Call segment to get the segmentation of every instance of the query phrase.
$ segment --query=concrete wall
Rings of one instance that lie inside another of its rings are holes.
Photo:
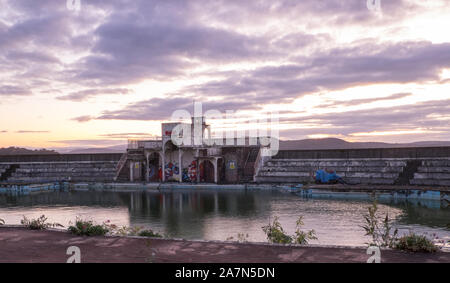
[[[10,183],[36,183],[60,181],[89,182],[107,182],[112,181],[115,175],[116,166],[116,162],[104,161],[96,162],[65,162],[25,163],[21,163],[6,181]]]
[[[105,161],[113,161],[118,162],[123,154],[119,153],[106,153],[104,154],[62,154],[40,155],[0,155],[0,163],[19,163],[42,162],[82,162]]]
[[[409,159],[432,158],[439,158],[450,157],[450,147],[415,147],[413,148],[385,148],[363,149],[348,149],[326,150],[280,150],[277,155],[272,158],[274,159],[349,159],[372,158],[404,158]]]
[[[321,159],[323,160],[279,159],[268,160],[256,177],[256,182],[278,182],[283,183],[290,182],[294,183],[299,182],[303,183],[314,182],[313,176],[318,169],[327,169],[335,171],[339,176],[343,177],[345,181],[351,184],[375,184],[394,185],[407,163],[405,160],[365,160],[361,159],[355,160],[336,159],[330,160]]]
[[[254,179],[257,183],[303,183],[314,182],[313,176],[318,169],[332,169],[346,181],[351,184],[396,185],[450,186],[450,147],[437,147],[427,148],[422,148],[363,149],[337,150],[289,150],[281,151],[271,159],[265,162]]]
[[[0,176],[7,177],[3,182],[14,183],[36,183],[60,181],[89,182],[109,182],[113,181],[116,171],[116,165],[122,154],[59,154],[55,155],[27,155],[5,156],[0,156]],[[10,176],[5,176],[5,170],[14,166]]]

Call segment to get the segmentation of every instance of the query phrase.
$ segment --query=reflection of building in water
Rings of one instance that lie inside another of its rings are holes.
[[[257,194],[241,192],[234,192],[204,191],[198,192],[190,191],[162,192],[164,193],[152,192],[123,194],[123,202],[127,201],[130,215],[130,223],[145,226],[152,222],[152,228],[158,228],[171,235],[185,235],[191,238],[204,238],[205,228],[208,220],[217,217],[229,217],[245,219],[249,216],[263,215],[270,211],[270,203],[267,199],[271,194]]]
[[[211,127],[205,123],[204,117],[192,117],[192,123],[162,123],[162,137],[152,140],[129,140],[127,151],[122,157],[117,166],[116,180],[136,182],[142,181],[151,182],[166,182],[171,181],[176,182],[233,183],[253,181],[255,165],[260,158],[260,146],[259,139],[246,137],[227,139],[223,137],[219,138],[211,138]],[[174,133],[183,143],[173,142]]]

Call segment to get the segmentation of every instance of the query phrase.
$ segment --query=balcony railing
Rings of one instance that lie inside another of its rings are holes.
[[[136,149],[143,148],[148,149],[161,148],[162,146],[162,141],[161,137],[156,137],[144,140],[129,139],[128,142],[128,149]]]

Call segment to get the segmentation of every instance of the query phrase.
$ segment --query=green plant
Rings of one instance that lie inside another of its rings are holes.
[[[393,247],[397,239],[398,230],[396,229],[392,232],[393,228],[387,212],[384,218],[382,218],[378,215],[378,205],[375,199],[371,207],[368,207],[368,213],[364,215],[365,225],[361,226],[365,231],[367,236],[372,236],[372,242],[366,244],[370,246],[387,247]]]
[[[300,216],[296,223],[296,230],[295,235],[291,236],[284,232],[283,228],[278,220],[278,217],[274,217],[273,222],[266,226],[263,226],[262,228],[266,235],[269,242],[272,243],[288,244],[292,243],[301,244],[307,244],[309,240],[318,239],[315,235],[315,231],[311,230],[307,232],[305,232],[299,229],[304,225],[302,216]]]
[[[109,231],[114,227],[106,223],[104,223],[101,225],[94,224],[93,221],[89,220],[84,220],[77,218],[74,225],[70,226],[68,229],[69,232],[76,235],[81,236],[103,236],[109,232]]]
[[[138,226],[126,227],[128,226],[123,226],[119,228],[116,229],[111,227],[110,232],[112,234],[123,236],[131,236],[152,237],[162,237],[162,235],[153,231],[154,230],[148,229],[144,229],[143,231],[143,227]],[[110,225],[113,227],[116,225]]]
[[[29,229],[36,230],[44,230],[53,227],[64,227],[64,226],[58,223],[47,223],[48,218],[44,216],[46,215],[41,215],[39,218],[35,219],[28,219],[25,215],[21,221],[21,224],[25,226]]]
[[[112,230],[111,233],[116,235],[125,236],[136,236],[139,231],[142,228],[138,227],[132,228],[126,226],[122,226],[122,227],[115,229]]]
[[[107,234],[111,235],[128,236],[156,237],[161,237],[163,236],[149,229],[143,230],[142,231],[142,227],[137,226],[131,227],[123,226],[119,227],[115,224],[111,224],[109,220],[105,221],[100,225],[96,224],[91,220],[84,220],[77,218],[74,225],[71,226],[67,229],[73,234],[81,236],[103,236]]]
[[[438,247],[436,247],[434,243],[424,235],[418,235],[412,232],[411,232],[407,235],[405,235],[399,238],[395,245],[395,248],[398,249],[406,251],[417,252],[426,252],[430,253],[438,251]]]
[[[268,224],[267,226],[263,226],[262,228],[266,235],[269,242],[272,243],[276,243],[287,244],[292,243],[293,239],[288,235],[285,233],[279,221],[278,220],[279,218],[275,216],[273,222]]]
[[[311,230],[307,232],[305,232],[299,229],[304,225],[303,218],[303,216],[300,216],[296,223],[296,230],[295,235],[293,238],[295,243],[298,244],[308,244],[308,240],[316,240],[317,238],[314,230]]]
[[[153,231],[149,229],[145,229],[147,230],[143,230],[138,233],[138,236],[145,237],[155,237],[159,238],[163,236],[162,235]]]
[[[243,243],[248,242],[249,234],[239,233],[237,235],[237,242]],[[226,238],[227,241],[231,241],[235,239],[234,238],[233,236]]]

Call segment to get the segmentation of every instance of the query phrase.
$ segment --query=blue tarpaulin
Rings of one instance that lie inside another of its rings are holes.
[[[316,171],[316,181],[323,183],[328,183],[333,181],[337,181],[342,178],[335,173],[336,172],[330,173],[329,173],[324,170],[321,169]]]

